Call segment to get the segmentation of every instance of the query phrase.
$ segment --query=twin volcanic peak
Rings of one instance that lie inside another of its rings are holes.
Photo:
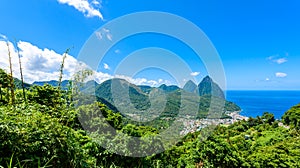
[[[207,75],[197,86],[193,81],[188,81],[183,88],[173,85],[168,86],[164,84],[158,87],[142,86],[133,84],[123,79],[116,78],[110,79],[99,84],[94,81],[90,81],[84,84],[80,90],[87,95],[94,95],[98,101],[103,103],[110,107],[111,110],[116,111],[120,111],[124,114],[138,118],[142,118],[146,116],[150,118],[157,117],[159,116],[165,118],[175,118],[179,113],[182,115],[195,117],[194,110],[198,108],[196,117],[201,118],[206,117],[209,111],[211,101],[211,97],[219,97],[217,99],[220,103],[224,102],[224,94],[221,88]],[[222,112],[228,112],[239,111],[240,109],[237,105],[231,102],[225,101],[225,106]],[[34,83],[41,86],[44,82],[37,83]],[[46,83],[55,84],[55,82],[45,82]]]
[[[207,76],[197,85],[192,81],[190,80],[186,83],[182,89],[183,90],[187,92],[194,93],[200,96],[204,96],[206,95],[218,97],[223,98],[225,98],[224,93],[220,87],[208,76]],[[94,87],[95,85],[97,90],[102,90],[99,92],[109,92],[109,88],[111,87],[111,82],[114,81],[118,81],[122,83],[129,83],[126,85],[130,86],[129,88],[140,91],[144,93],[149,93],[153,88],[154,87],[146,86],[137,86],[126,81],[122,79],[119,79],[115,78],[106,81],[100,84],[97,84],[94,80],[93,85]],[[178,86],[174,85],[167,86],[166,84],[161,84],[158,88],[168,93],[181,89]],[[58,85],[58,81],[46,81],[44,82],[34,82],[33,84],[37,85],[41,85],[41,86],[47,83],[51,85],[56,86]],[[62,82],[62,88],[67,88],[67,85],[69,81],[66,80]]]
[[[183,90],[185,90],[185,91],[197,94],[200,96],[203,96],[208,95],[217,97],[225,99],[224,93],[223,91],[219,86],[219,85],[214,82],[209,76],[207,76],[199,83],[198,87],[193,81],[190,80],[184,85]]]
[[[184,85],[183,90],[188,91],[186,92],[197,93],[197,95],[199,91],[198,86],[192,81],[190,80]]]
[[[211,77],[207,76],[197,85],[191,80],[190,80],[186,83],[182,89],[184,91],[196,94],[200,96],[213,96],[225,99],[224,93],[222,89],[220,88],[218,84],[213,81]],[[178,90],[180,90],[180,88],[178,86],[174,85],[167,86],[166,84],[162,84],[162,85],[158,87],[160,89],[168,93],[171,92]],[[139,86],[143,88],[146,86]],[[150,86],[149,89],[151,88]]]

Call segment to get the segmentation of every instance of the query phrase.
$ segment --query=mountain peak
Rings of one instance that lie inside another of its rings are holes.
[[[194,84],[197,85],[191,80],[189,80],[185,83],[188,84]]]
[[[183,90],[188,91],[186,92],[197,93],[197,85],[191,80],[190,80],[187,82],[186,83],[183,88]]]
[[[158,88],[166,92],[172,92],[179,89],[179,87],[174,85],[167,86],[166,84],[163,84],[158,87]]]
[[[211,77],[207,76],[204,78],[203,79],[198,86],[199,95],[201,96],[206,95],[210,95],[222,98],[225,98],[224,94],[221,88],[213,81]]]
[[[207,75],[207,76],[203,78],[202,82],[213,82],[213,81],[211,77]]]
[[[163,84],[158,87],[160,88],[164,88],[168,86],[165,84]]]

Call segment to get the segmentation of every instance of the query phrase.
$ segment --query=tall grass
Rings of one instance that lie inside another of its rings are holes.
[[[14,154],[13,152],[12,156],[11,156],[9,161],[6,166],[8,168],[27,168],[28,166],[27,167],[26,163],[31,162],[33,161],[29,159],[28,160],[24,160],[20,161],[19,160],[17,157],[15,162],[14,159],[15,161]],[[46,162],[45,165],[42,166],[40,162],[40,161],[39,157],[37,161],[38,168],[43,168],[52,167],[52,165],[48,164],[57,156],[54,156]],[[0,168],[4,168],[4,167],[0,165]]]

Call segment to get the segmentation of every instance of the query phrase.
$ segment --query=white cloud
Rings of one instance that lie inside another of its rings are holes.
[[[93,0],[91,3],[97,6],[100,6],[100,2],[96,0]]]
[[[113,36],[111,35],[113,34],[107,33],[106,36],[109,41],[112,41]]]
[[[118,49],[117,49],[114,51],[116,54],[120,54],[122,52]]]
[[[113,77],[117,78],[124,79],[129,82],[136,85],[147,85],[153,87],[157,87],[161,85],[162,84],[170,85],[171,83],[170,81],[166,80],[159,79],[157,80],[151,80],[144,78],[133,78],[128,76],[122,75],[116,75],[111,77],[113,78]]]
[[[68,4],[68,5],[73,7],[82,13],[87,17],[98,17],[102,20],[103,20],[103,16],[98,9],[95,9],[100,6],[100,2],[96,0],[93,0],[91,3],[87,0],[58,0],[59,3],[64,4]]]
[[[197,76],[201,73],[199,72],[193,72],[189,74],[192,76]]]
[[[276,75],[276,77],[283,78],[287,76],[287,74],[282,72],[278,72],[274,75]]]
[[[282,64],[288,61],[286,58],[280,58],[278,59],[272,60],[278,64]]]
[[[278,64],[282,64],[288,61],[287,58],[283,57],[281,58],[277,58],[280,56],[278,55],[273,55],[275,56],[271,56],[267,57],[267,60],[274,62]],[[287,53],[286,55],[288,55]]]
[[[148,81],[148,80],[144,78],[135,78],[135,79],[131,77],[123,75],[115,75],[116,78],[124,79],[129,82],[137,85],[144,85],[149,82]]]
[[[112,41],[113,39],[113,35],[111,34],[109,29],[103,28],[102,29],[96,32],[95,33],[96,37],[100,40],[104,39],[102,38],[105,37],[106,37],[107,40]]]
[[[157,86],[158,84],[158,82],[154,80],[151,80],[147,81],[147,84],[151,86]]]
[[[23,71],[24,79],[26,82],[31,83],[35,81],[58,80],[59,72],[60,65],[62,60],[62,54],[59,54],[52,50],[46,49],[41,49],[27,42],[19,41],[17,44],[19,48],[20,52],[21,59]],[[65,61],[64,70],[64,74],[63,79],[67,79],[71,78],[71,75],[76,71],[76,67],[79,62],[76,59],[69,55],[68,54]],[[9,73],[8,50],[5,41],[0,41],[0,68],[4,69]],[[19,64],[18,59],[18,55],[14,46],[10,41],[9,46],[11,54],[12,59],[13,75],[18,78],[20,78]]]
[[[270,79],[268,78],[264,79],[267,81],[270,81]]]
[[[99,40],[102,40],[103,38],[102,33],[100,32],[95,32],[96,36]]]
[[[109,70],[110,68],[108,64],[104,63],[103,66],[104,69]]]
[[[101,83],[107,80],[114,78],[115,77],[111,75],[106,73],[100,72],[96,72],[94,76],[94,77],[95,78],[90,80],[94,80],[98,83]]]
[[[45,48],[46,49],[42,49],[28,42],[20,41],[17,44],[19,48],[20,52],[21,59],[24,79],[26,83],[32,83],[35,81],[41,81],[58,80],[59,76],[59,71],[63,55],[57,53],[53,50]],[[170,81],[161,79],[155,80],[151,80],[144,78],[133,78],[128,76],[122,75],[111,75],[107,73],[99,72],[94,72],[94,75],[90,76],[86,81],[90,80],[94,80],[99,83],[101,83],[109,79],[115,78],[121,78],[126,80],[131,83],[138,85],[147,85],[156,87],[164,83],[168,85],[172,84]],[[71,79],[76,71],[77,73],[79,69],[87,67],[84,63],[78,61],[73,57],[71,55],[67,55],[64,66],[64,71],[63,80]],[[0,68],[4,69],[7,72],[9,72],[8,53],[8,49],[5,41],[0,41]],[[18,55],[16,51],[16,47],[10,42],[8,41],[12,59],[13,76],[20,79],[19,64],[18,59]],[[103,64],[104,68],[109,68],[109,64]]]
[[[5,35],[1,34],[0,35],[0,40],[7,40],[7,37]]]

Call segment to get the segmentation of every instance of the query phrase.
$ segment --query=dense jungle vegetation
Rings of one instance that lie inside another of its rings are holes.
[[[0,91],[1,95],[0,104],[0,167],[118,167],[227,167],[300,167],[300,104],[293,107],[285,113],[281,120],[275,120],[273,114],[265,112],[263,116],[237,122],[229,126],[219,125],[207,139],[203,139],[202,132],[189,133],[174,146],[159,154],[145,157],[128,157],[115,154],[101,146],[101,142],[93,140],[86,130],[84,122],[80,122],[78,118],[93,116],[93,120],[88,120],[86,124],[104,141],[114,133],[103,133],[109,125],[114,127],[116,132],[122,132],[128,136],[143,137],[153,136],[159,133],[159,129],[149,126],[135,125],[131,124],[119,113],[110,109],[102,102],[97,102],[77,106],[72,103],[74,98],[70,92],[50,85],[28,87],[23,91],[20,87],[16,87],[12,96],[11,89],[12,85],[10,81],[11,76],[0,69]],[[151,141],[145,141],[145,150],[161,148],[158,138]],[[112,141],[122,144],[133,143],[124,137],[115,136]],[[125,147],[124,152],[130,154]],[[114,146],[119,149],[124,146]],[[21,82],[16,79],[17,83]]]

